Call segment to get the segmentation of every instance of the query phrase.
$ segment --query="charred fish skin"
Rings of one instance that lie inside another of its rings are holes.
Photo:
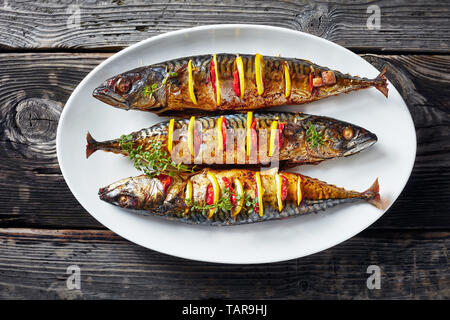
[[[206,169],[201,172],[194,174],[183,174],[172,177],[162,176],[151,178],[145,175],[123,179],[99,190],[100,199],[120,207],[132,210],[138,213],[156,216],[191,224],[215,226],[222,226],[244,224],[282,219],[299,216],[311,213],[316,213],[341,204],[365,201],[370,203],[378,208],[382,208],[382,204],[379,194],[378,180],[367,190],[363,192],[350,191],[300,174],[285,172],[271,172],[261,175],[261,190],[255,182],[258,171],[237,169],[229,170],[216,170]],[[239,195],[236,188],[238,181],[244,185],[243,195],[258,200],[258,192],[261,192],[261,201],[257,201],[258,208],[262,208],[260,213],[253,207],[243,207],[237,214],[235,210],[239,204],[239,200],[234,204],[233,209],[229,210],[222,208],[215,209],[213,214],[208,214],[209,209],[203,210],[197,209],[191,210],[192,203],[199,205],[207,204],[211,183],[210,176],[214,176],[218,184],[221,196],[226,196],[224,190],[232,190]],[[189,197],[193,202],[186,201],[188,183],[193,189]],[[277,186],[276,175],[281,176],[284,182],[283,186]],[[283,202],[280,208],[280,196]],[[280,192],[284,187],[286,192]]]
[[[265,112],[252,115],[256,139],[253,144],[257,147],[254,154],[254,162],[246,153],[247,115],[241,114],[195,118],[196,127],[195,140],[201,153],[192,157],[188,151],[188,135],[194,132],[189,133],[189,119],[174,119],[173,132],[178,133],[172,137],[173,151],[169,152],[179,162],[187,164],[195,163],[199,165],[223,164],[228,165],[267,164],[276,160],[285,165],[307,164],[316,163],[329,159],[350,156],[368,148],[377,142],[377,136],[364,128],[342,121],[327,117],[296,113],[275,113]],[[160,142],[163,148],[168,151],[169,135],[169,121],[166,121],[130,134],[135,147],[142,146],[146,150],[150,150],[153,142]],[[120,145],[120,139],[97,142],[88,132],[87,139],[86,156],[88,157],[97,150],[101,150],[125,154]],[[321,142],[312,146],[310,133],[311,127],[321,136]],[[219,118],[222,118],[226,134],[221,136],[217,130]],[[273,141],[273,134],[277,135],[276,147],[274,153],[270,156],[270,148]],[[220,143],[220,137],[224,142],[222,158],[216,153]],[[272,130],[274,123],[277,128]]]
[[[261,109],[290,104],[303,104],[340,94],[371,87],[375,87],[387,97],[388,92],[384,69],[376,79],[370,79],[353,76],[315,64],[307,60],[256,55],[239,55],[222,53],[222,54],[185,57],[131,70],[108,79],[94,90],[93,96],[109,105],[127,110],[132,109],[154,112],[161,115],[185,115],[188,109],[189,113],[230,112],[238,112]],[[190,63],[191,71],[187,68]]]

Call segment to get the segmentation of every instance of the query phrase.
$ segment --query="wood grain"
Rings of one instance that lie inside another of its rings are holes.
[[[137,246],[107,231],[8,229],[0,229],[0,298],[69,299],[227,299],[318,299],[450,299],[450,278],[447,249],[450,245],[450,232],[416,232],[414,236],[406,233],[400,235],[396,232],[365,232],[332,249],[300,259],[271,264],[247,265],[211,264],[176,258]],[[369,265],[378,265],[381,269],[381,290],[369,290],[365,284],[369,276],[366,272]],[[81,271],[81,290],[68,290],[66,284],[68,276],[66,270],[71,265],[78,265]]]
[[[60,172],[56,157],[55,140],[58,117],[71,92],[87,73],[110,54],[24,53],[20,54],[0,54],[0,67],[2,71],[0,78],[0,169],[1,174],[0,195],[2,202],[0,213],[0,226],[5,227],[93,228],[104,228],[80,206],[67,187]],[[450,142],[449,91],[450,56],[395,56],[363,55],[363,57],[380,69],[384,65],[388,65],[388,76],[405,100],[411,112],[417,131],[418,146],[416,163],[410,180],[404,191],[389,212],[374,224],[371,228],[386,229],[442,229],[449,226],[450,218],[448,211],[450,204]]]
[[[1,224],[5,226],[20,224],[26,225],[99,227],[99,225],[90,215],[85,212],[75,199],[65,183],[58,166],[55,141],[58,121],[64,104],[75,87],[90,70],[104,59],[108,55],[74,54],[2,54],[0,58],[0,67],[2,71],[0,78],[0,125],[2,129],[0,133],[0,169],[1,173],[0,194],[2,201],[0,217]]]
[[[3,7],[0,7],[0,48],[7,50],[40,49],[99,49],[108,50],[122,48],[139,41],[165,32],[209,24],[232,23],[263,24],[307,32],[322,37],[359,52],[367,52],[396,51],[448,53],[450,43],[449,4],[446,0],[414,1],[406,0],[369,2],[362,0],[347,3],[339,1],[264,1],[206,0],[194,1],[190,0],[122,1],[89,0],[69,1],[60,0],[51,2],[41,0],[36,1],[3,0]],[[372,13],[367,12],[369,5],[380,6],[381,20],[380,29],[368,30],[366,21]]]
[[[448,89],[450,82],[450,56],[389,56],[363,55],[364,58],[378,68],[384,66],[388,68],[387,77],[399,91],[406,103],[412,116],[416,130],[417,142],[417,151],[415,164],[409,182],[399,198],[389,212],[389,219],[380,219],[374,227],[394,227],[402,220],[408,219],[408,214],[418,227],[428,228],[427,220],[431,219],[436,223],[435,227],[447,228],[450,224],[449,206],[450,192],[450,186],[447,182],[450,175],[450,96]],[[397,214],[400,210],[404,214]]]

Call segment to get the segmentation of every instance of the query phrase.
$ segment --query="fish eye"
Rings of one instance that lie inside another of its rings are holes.
[[[121,78],[117,81],[116,86],[116,92],[123,93],[128,93],[131,87],[131,81],[125,78]]]
[[[137,206],[138,200],[131,196],[123,195],[118,198],[118,205],[124,208]]]
[[[352,128],[348,127],[346,127],[342,132],[343,137],[347,140],[349,140],[353,138],[354,134],[354,132]]]

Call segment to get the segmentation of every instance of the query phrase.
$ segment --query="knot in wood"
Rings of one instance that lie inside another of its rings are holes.
[[[297,16],[297,19],[300,25],[301,25],[302,31],[318,36],[324,36],[327,30],[329,24],[328,7],[324,5],[320,5],[315,7],[310,10],[304,10],[301,14]]]
[[[14,108],[11,109],[8,115],[7,138],[11,143],[13,148],[18,151],[27,158],[51,158],[56,157],[56,145],[55,141],[58,122],[62,110],[62,106],[57,102],[49,99],[30,98],[19,101]]]

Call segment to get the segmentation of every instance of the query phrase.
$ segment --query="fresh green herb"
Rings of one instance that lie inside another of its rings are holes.
[[[150,98],[153,96],[153,93],[159,90],[166,84],[168,79],[172,77],[177,77],[179,73],[175,72],[169,72],[171,73],[166,73],[166,75],[159,86],[158,85],[157,83],[153,83],[149,88],[149,86],[145,86],[143,90],[143,95]]]
[[[130,135],[122,135],[120,139],[119,144],[123,151],[128,154],[128,156],[133,162],[136,169],[143,172],[150,177],[154,177],[162,173],[166,173],[170,176],[173,176],[177,172],[181,171],[188,172],[193,172],[195,166],[191,168],[180,163],[175,163],[167,152],[163,149],[160,141],[152,141],[149,150],[144,150],[142,145],[135,147],[132,140],[134,136]]]
[[[201,204],[188,199],[187,201],[186,201],[191,211],[201,211],[205,215],[208,210],[213,209],[221,210],[226,211],[231,211],[234,206],[231,199],[231,193],[228,187],[223,192],[222,197],[220,197],[218,201],[210,205],[206,204]],[[255,207],[258,202],[258,198],[254,199],[244,193],[243,199],[244,205],[248,211],[253,212]],[[238,203],[242,199],[240,195],[236,195],[236,202]]]
[[[223,195],[214,203],[210,205],[206,204],[201,204],[188,199],[187,201],[186,201],[191,211],[202,211],[203,214],[206,214],[207,211],[211,209],[215,209],[227,211],[231,211],[233,207],[233,203],[232,203],[230,190],[226,187],[224,191],[223,190]]]
[[[324,143],[323,138],[321,133],[316,131],[316,129],[314,125],[310,122],[308,122],[308,128],[306,132],[307,140],[307,142],[309,142],[311,148],[317,148],[317,146],[325,144]]]
[[[258,198],[253,198],[247,195],[245,195],[244,198],[244,204],[247,209],[249,212],[253,212],[254,211],[256,206],[258,203]]]

